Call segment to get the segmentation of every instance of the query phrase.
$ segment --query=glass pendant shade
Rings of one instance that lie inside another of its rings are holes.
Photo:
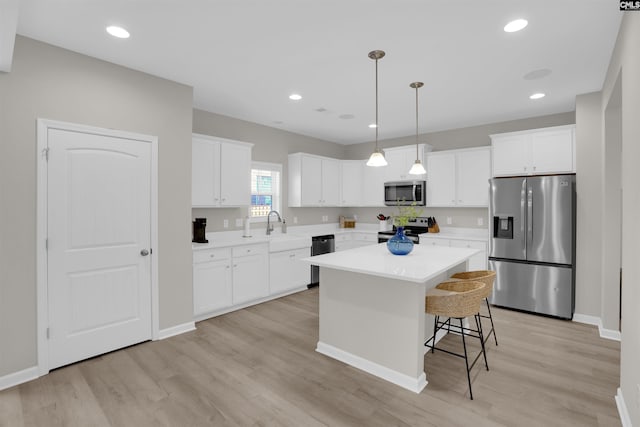
[[[380,150],[375,150],[371,155],[369,159],[365,165],[375,167],[386,166],[387,162],[383,154]]]
[[[424,167],[419,159],[416,159],[409,172],[409,174],[414,175],[421,175],[426,174],[426,171]]]

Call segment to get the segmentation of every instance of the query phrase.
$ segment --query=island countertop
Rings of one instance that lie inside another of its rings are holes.
[[[420,283],[424,283],[446,271],[453,265],[461,263],[479,252],[477,249],[423,245],[415,245],[413,250],[409,255],[399,256],[391,254],[384,243],[381,244],[361,247],[343,251],[314,256],[302,259],[312,265],[346,271],[365,274],[394,279]]]

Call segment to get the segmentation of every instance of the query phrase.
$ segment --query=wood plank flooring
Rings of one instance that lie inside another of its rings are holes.
[[[198,323],[196,331],[161,341],[144,343],[56,370],[41,378],[0,392],[0,426],[393,426],[620,426],[614,398],[619,382],[619,343],[599,338],[596,327],[498,309],[493,309],[499,345],[488,342],[489,371],[479,362],[472,373],[475,401],[469,400],[463,361],[443,353],[425,354],[425,365],[429,385],[418,395],[315,352],[318,333],[318,293],[317,288]],[[457,346],[460,337],[449,335],[442,345]]]

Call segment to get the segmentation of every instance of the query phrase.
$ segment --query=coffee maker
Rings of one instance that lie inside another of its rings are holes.
[[[193,222],[193,237],[192,242],[197,243],[208,243],[208,240],[206,238],[205,227],[206,229],[206,218],[196,218]]]

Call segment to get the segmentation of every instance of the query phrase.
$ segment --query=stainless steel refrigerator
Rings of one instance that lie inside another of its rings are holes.
[[[490,180],[490,236],[489,267],[496,272],[496,280],[490,302],[495,305],[564,318],[571,319],[574,311],[575,279],[575,174],[546,176],[495,178]]]

